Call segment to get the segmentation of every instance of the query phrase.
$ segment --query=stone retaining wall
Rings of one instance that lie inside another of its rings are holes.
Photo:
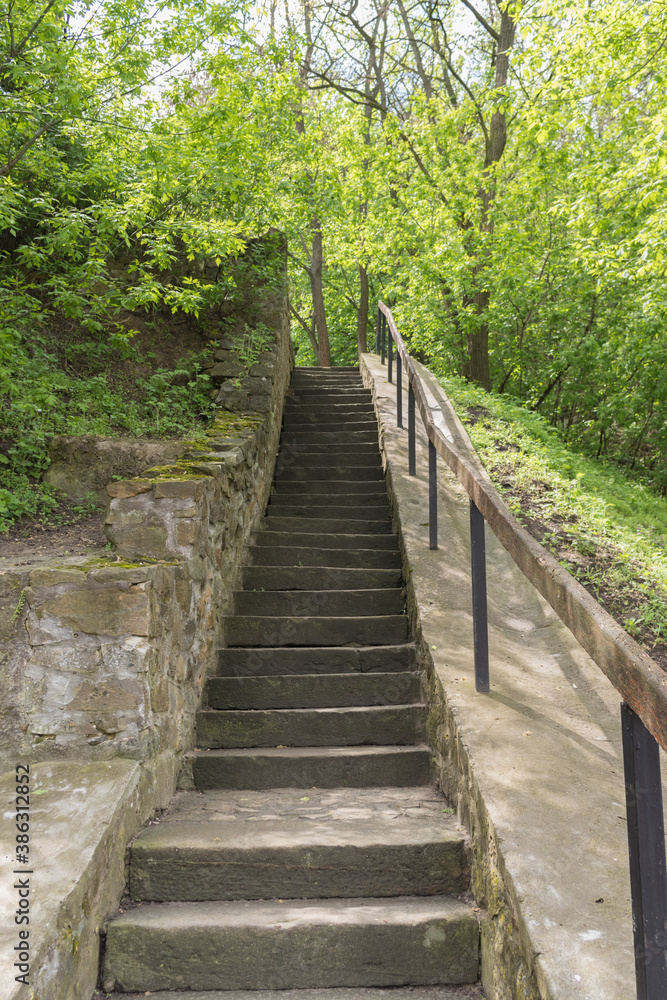
[[[274,296],[263,321],[275,331],[275,347],[262,358],[262,375],[254,378],[253,388],[262,403],[241,414],[221,407],[204,444],[198,443],[173,464],[146,470],[142,477],[110,484],[105,530],[114,550],[96,552],[93,558],[61,557],[27,563],[3,561],[0,579],[0,771],[19,760],[105,760],[122,757],[145,761],[165,753],[177,763],[183,751],[192,747],[194,717],[207,669],[221,640],[221,623],[237,581],[248,539],[267,502],[278,446],[284,397],[293,363],[286,298]]]

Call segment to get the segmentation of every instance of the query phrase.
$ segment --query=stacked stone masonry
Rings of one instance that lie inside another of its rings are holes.
[[[3,561],[0,571],[0,765],[11,769],[16,760],[107,760],[118,756],[146,761],[166,751],[176,761],[192,745],[194,718],[206,671],[221,640],[221,627],[251,533],[267,502],[278,445],[284,398],[292,367],[287,300],[274,295],[262,314],[264,325],[275,332],[275,345],[251,371],[252,393],[219,386],[220,408],[203,444],[191,445],[173,464],[146,469],[141,477],[110,483],[105,529],[113,549],[81,557],[60,556],[31,562]]]

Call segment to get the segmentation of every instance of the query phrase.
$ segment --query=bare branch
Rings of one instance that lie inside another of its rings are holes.
[[[50,0],[42,12],[33,23],[23,38],[12,52],[12,56],[16,57],[19,55],[31,37],[37,29],[48,13],[55,4],[57,0]]]
[[[48,129],[51,126],[58,124],[58,122],[50,122],[43,125],[27,140],[24,143],[16,154],[4,165],[0,169],[0,176],[7,176],[13,168]]]
[[[498,42],[500,38],[499,34],[473,6],[468,0],[460,0],[473,14],[478,21],[495,41]]]

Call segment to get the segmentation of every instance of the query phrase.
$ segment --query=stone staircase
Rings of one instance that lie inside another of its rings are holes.
[[[177,793],[166,815],[136,838],[130,855],[130,905],[108,927],[102,981],[106,991],[214,991],[332,990],[331,997],[376,997],[379,988],[419,985],[419,996],[451,996],[434,985],[478,982],[479,928],[475,912],[463,897],[469,886],[464,842],[432,780],[420,680],[408,631],[396,535],[392,533],[372,403],[356,369],[297,369],[285,411],[275,486],[262,528],[255,534],[243,583],[226,626],[227,648],[220,651],[217,676],[209,678],[206,703],[197,717],[197,746],[188,761],[197,791]]]

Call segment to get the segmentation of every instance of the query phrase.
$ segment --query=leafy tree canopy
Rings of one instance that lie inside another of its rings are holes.
[[[7,426],[21,398],[21,371],[45,348],[39,339],[54,315],[68,316],[118,351],[131,341],[133,315],[146,310],[172,309],[192,315],[225,299],[232,278],[226,264],[247,237],[278,227],[288,236],[293,324],[301,361],[349,363],[373,333],[376,298],[393,303],[402,331],[434,368],[509,394],[541,413],[576,447],[625,463],[661,490],[667,490],[666,279],[665,275],[667,8],[656,0],[630,4],[612,0],[519,3],[511,0],[398,0],[343,3],[302,0],[245,6],[235,0],[197,1],[5,2],[0,31],[0,389]],[[221,261],[217,282],[204,282],[196,262]]]

